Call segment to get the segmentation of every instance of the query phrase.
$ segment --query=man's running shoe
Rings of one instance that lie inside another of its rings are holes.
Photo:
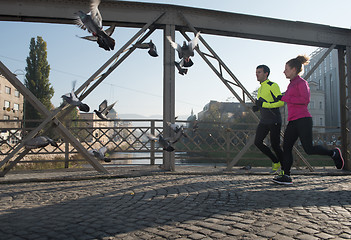
[[[280,175],[274,178],[272,181],[278,184],[287,185],[291,185],[293,184],[292,181],[291,177],[288,175],[287,175],[283,174],[285,175]]]
[[[270,174],[279,174],[281,167],[281,166],[280,162],[276,163],[272,163],[272,171],[271,169]]]
[[[344,160],[342,156],[341,150],[338,148],[333,149],[335,150],[331,150],[334,152],[332,156],[332,158],[334,161],[335,165],[337,169],[342,169],[344,166]]]

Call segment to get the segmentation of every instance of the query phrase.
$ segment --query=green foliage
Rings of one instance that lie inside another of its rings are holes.
[[[30,42],[30,50],[29,55],[26,59],[27,63],[25,79],[25,85],[48,109],[52,109],[51,99],[54,94],[54,90],[49,81],[50,66],[47,60],[47,45],[45,41],[39,36],[36,37],[38,39],[32,38]],[[27,101],[25,101],[25,119],[40,119],[44,117]]]

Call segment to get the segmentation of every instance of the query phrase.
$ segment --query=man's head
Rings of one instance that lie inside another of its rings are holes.
[[[265,81],[268,77],[270,73],[270,70],[268,66],[264,65],[261,65],[257,66],[256,70],[256,74],[257,80],[261,83]]]

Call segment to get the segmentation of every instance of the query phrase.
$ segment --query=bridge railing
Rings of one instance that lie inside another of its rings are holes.
[[[163,133],[163,121],[155,119],[114,119],[109,121],[97,120],[76,120],[63,122],[71,132],[87,149],[98,149],[103,146],[108,148],[107,158],[111,160],[111,164],[162,164],[163,150],[159,144],[149,140],[148,134],[158,135]],[[175,121],[179,125],[183,125],[186,136],[181,138],[178,142],[174,144],[176,161],[177,164],[228,164],[245,145],[248,139],[255,134],[257,124],[247,123],[213,122]],[[50,130],[47,134],[58,143],[59,147],[48,146],[32,150],[21,160],[20,164],[33,163],[62,162],[66,168],[79,162],[85,161],[74,147],[58,135],[54,130]],[[2,159],[14,149],[21,142],[23,138],[35,125],[38,121],[7,120],[0,120],[0,159]],[[314,127],[314,144],[321,144],[330,148],[340,145],[340,132],[338,128],[330,128]],[[238,163],[240,165],[270,165],[270,160],[253,145]],[[321,156],[305,156],[312,165],[314,160],[320,160]],[[304,154],[299,140],[296,145]],[[269,138],[264,141],[269,145]]]

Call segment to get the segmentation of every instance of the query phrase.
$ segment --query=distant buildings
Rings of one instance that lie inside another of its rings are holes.
[[[6,140],[10,143],[17,143],[20,138],[21,140],[21,130],[19,130],[21,127],[21,121],[11,121],[12,120],[22,120],[24,112],[23,107],[24,100],[23,96],[5,77],[0,74],[0,119],[3,120],[10,120],[10,121],[1,123],[0,134],[0,140]],[[8,131],[6,128],[14,128]]]
[[[215,119],[219,119],[223,121],[229,121],[234,119],[238,117],[242,117],[248,114],[248,110],[239,103],[233,102],[220,102],[212,100],[207,104],[205,105],[202,111],[198,113],[198,120]]]
[[[0,74],[0,107],[1,105],[0,114],[0,119],[3,120],[21,120],[23,117],[23,106],[24,100],[23,96],[5,77]]]

